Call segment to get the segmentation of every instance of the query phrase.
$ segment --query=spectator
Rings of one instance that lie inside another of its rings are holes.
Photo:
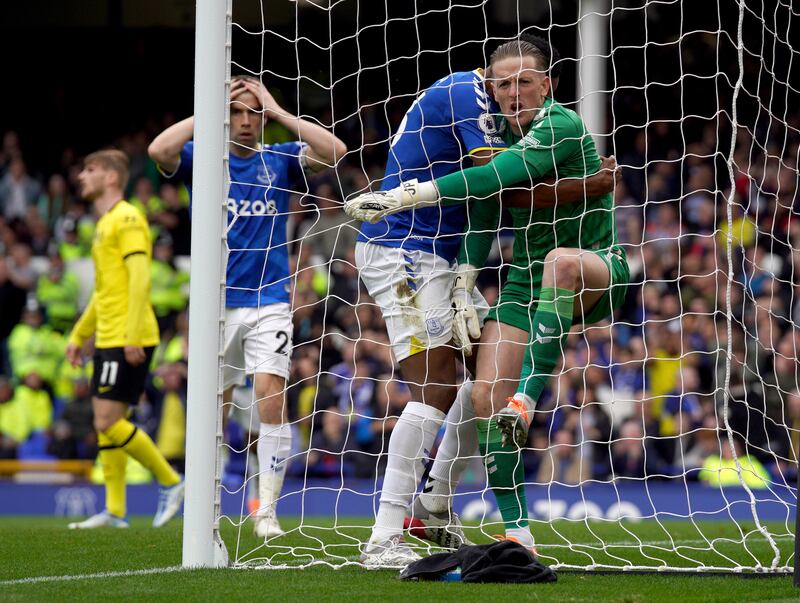
[[[16,221],[24,222],[29,210],[38,200],[41,193],[41,185],[28,175],[25,164],[20,155],[12,158],[8,166],[8,171],[0,181],[0,210],[5,218],[9,223]]]
[[[740,486],[743,481],[750,489],[766,489],[771,480],[769,475],[761,463],[753,456],[743,454],[743,447],[738,435],[734,436],[733,441],[736,459],[731,448],[729,439],[723,433],[720,445],[721,453],[710,455],[704,463],[699,475],[700,481],[710,486],[719,487]],[[741,469],[741,474],[737,468],[737,461]]]
[[[327,182],[322,182],[317,188],[313,199],[317,205],[316,218],[306,221],[310,223],[302,234],[304,240],[311,245],[316,253],[326,259],[342,259],[347,257],[355,247],[355,242],[358,231],[351,223],[350,219],[341,211],[341,199],[333,185]]]
[[[160,379],[160,386],[156,391],[153,402],[155,409],[155,414],[158,418],[158,425],[155,437],[155,442],[159,450],[174,468],[183,474],[184,466],[184,456],[186,432],[186,416],[185,411],[186,405],[187,385],[186,381],[187,369],[186,364],[178,362],[165,365],[157,370],[157,374]]]
[[[89,257],[92,239],[94,235],[95,221],[94,217],[88,213],[86,205],[83,201],[78,201],[71,206],[68,212],[59,218],[54,229],[55,237],[59,245],[59,251],[66,262],[82,257]]]
[[[140,176],[134,183],[133,192],[128,201],[142,212],[148,219],[151,236],[153,240],[157,239],[160,233],[161,227],[159,223],[155,220],[155,216],[163,210],[163,201],[156,195],[153,183],[147,176]]]
[[[49,386],[56,379],[58,367],[63,360],[64,338],[45,325],[41,309],[35,299],[31,296],[26,305],[22,317],[22,321],[14,327],[8,339],[8,344],[13,376],[21,381],[30,373],[35,371]]]
[[[19,287],[27,291],[32,291],[37,283],[38,275],[32,265],[32,250],[26,243],[17,243],[12,246],[8,266],[9,278]]]
[[[618,436],[614,438],[611,448],[611,474],[614,479],[623,478],[641,479],[656,476],[663,474],[663,468],[659,462],[659,456],[652,446],[652,438],[646,438],[644,432],[641,420],[637,418],[627,419],[622,425]]]
[[[307,477],[321,477],[325,478],[338,477],[350,477],[354,472],[350,455],[346,454],[349,448],[348,433],[345,422],[345,417],[339,411],[337,407],[333,406],[320,412],[321,429],[315,429],[312,435],[309,451],[307,457]]]
[[[19,228],[20,240],[27,242],[30,245],[33,255],[40,256],[46,256],[52,247],[50,230],[47,225],[41,218],[36,208],[32,207],[29,211],[24,228]]]
[[[4,176],[7,171],[12,159],[22,156],[20,145],[19,137],[16,131],[8,130],[3,135],[2,142],[2,146],[0,146],[0,177]]]
[[[21,382],[14,390],[14,399],[21,405],[31,432],[44,432],[51,427],[53,419],[53,410],[51,397],[44,387],[45,383],[41,376],[35,369],[31,369],[23,375]]]
[[[67,182],[63,175],[59,174],[52,174],[49,178],[46,191],[39,196],[36,207],[40,216],[47,226],[51,231],[55,227],[59,218],[67,213],[71,207],[72,203],[72,196],[67,186]]]
[[[336,400],[328,387],[318,388],[318,380],[329,383],[334,379],[329,375],[323,376],[319,375],[318,357],[307,353],[294,358],[292,364],[292,382],[287,393],[287,402],[290,408],[290,418],[296,419],[302,449],[307,448],[310,442],[312,425],[314,425],[314,412],[319,408],[326,408]]]
[[[170,237],[172,241],[174,256],[188,256],[190,252],[191,226],[189,209],[179,195],[178,189],[173,183],[165,182],[160,186],[160,195],[163,205],[162,209],[154,214],[153,218]]]
[[[60,254],[55,253],[50,256],[50,265],[47,273],[41,275],[38,280],[36,295],[38,301],[44,309],[48,325],[59,333],[64,334],[69,332],[78,314],[79,284],[76,274],[66,268]]]
[[[577,413],[571,413],[565,429],[560,429],[554,432],[550,432],[550,439],[552,443],[545,449],[544,455],[536,477],[536,483],[547,484],[551,483],[572,485],[580,483],[581,475],[581,465],[579,455],[575,454],[577,447],[574,436],[574,423],[578,418]]]
[[[168,337],[172,334],[177,314],[186,308],[188,300],[188,292],[189,274],[179,269],[175,266],[171,237],[164,232],[155,242],[151,267],[151,286],[150,299],[155,312],[162,338]]]
[[[62,459],[89,459],[95,457],[97,445],[97,439],[93,424],[90,383],[86,375],[78,375],[72,382],[72,396],[65,406],[61,415],[55,422],[52,429],[52,435],[48,449],[48,453]]]
[[[87,257],[87,252],[81,244],[79,240],[77,229],[77,224],[71,219],[65,219],[59,222],[59,228],[61,233],[57,245],[58,254],[63,258],[65,262],[70,262],[83,257]]]
[[[580,465],[580,481],[605,477],[609,472],[609,447],[611,436],[611,422],[609,416],[604,409],[606,405],[598,401],[599,397],[596,393],[596,383],[591,383],[587,370],[585,384],[575,384],[575,404],[579,407],[578,416],[574,437],[579,446],[576,450]],[[598,367],[589,367],[601,372]]]
[[[731,233],[734,247],[738,249],[742,247],[746,249],[751,247],[755,244],[758,231],[758,226],[739,203],[734,202],[729,206],[732,208],[733,218]],[[724,249],[727,245],[728,231],[729,233],[727,221],[720,223],[720,228],[718,236],[718,243]]]
[[[14,398],[14,391],[6,377],[0,377],[0,459],[16,458],[18,445],[26,439],[30,432],[29,420],[22,402]]]
[[[700,470],[708,458],[719,454],[720,447],[718,426],[717,419],[713,414],[706,414],[703,419],[703,423],[696,433],[692,447],[683,455],[683,468],[690,471],[686,476],[690,479],[698,479]]]

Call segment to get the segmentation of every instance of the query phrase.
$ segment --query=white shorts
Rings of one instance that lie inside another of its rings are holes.
[[[292,343],[293,325],[290,305],[286,303],[275,303],[260,307],[230,308],[225,309],[223,386],[225,390],[232,385],[243,385],[247,376],[260,373],[276,375],[288,380]]]
[[[394,354],[398,362],[424,350],[448,344],[452,338],[452,318],[451,291],[455,275],[455,267],[439,256],[422,251],[414,251],[357,241],[355,256],[360,275],[370,295],[381,309]],[[477,311],[482,323],[489,310],[488,304],[476,287],[471,295]]]

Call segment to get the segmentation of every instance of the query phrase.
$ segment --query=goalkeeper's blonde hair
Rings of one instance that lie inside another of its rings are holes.
[[[487,77],[491,77],[490,75],[493,64],[501,60],[511,57],[518,57],[531,56],[535,59],[538,69],[542,71],[548,71],[549,65],[549,58],[543,53],[541,49],[532,43],[523,39],[516,39],[502,44],[495,49],[490,56],[489,65],[487,72]]]

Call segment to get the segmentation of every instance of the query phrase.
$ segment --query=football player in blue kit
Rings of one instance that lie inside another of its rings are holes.
[[[224,340],[224,377],[225,401],[230,402],[233,387],[244,383],[246,376],[252,375],[260,422],[257,456],[259,463],[259,508],[254,517],[254,534],[267,539],[283,534],[275,513],[275,503],[280,495],[292,438],[286,410],[285,393],[292,347],[293,328],[290,301],[291,282],[287,238],[290,192],[303,182],[304,175],[333,167],[347,152],[346,145],[325,128],[291,114],[280,106],[259,79],[249,76],[234,76],[231,85],[229,164],[230,183],[228,209],[225,330]],[[191,185],[194,145],[193,140],[194,118],[190,117],[168,128],[154,139],[147,151],[165,175]],[[301,141],[262,146],[261,137],[266,120],[278,121]]]
[[[472,431],[469,381],[460,389],[456,406],[457,355],[450,343],[454,336],[450,296],[455,275],[453,266],[465,228],[467,213],[463,205],[445,207],[433,207],[395,214],[376,224],[362,223],[356,245],[356,261],[363,284],[382,311],[393,352],[412,395],[391,434],[380,503],[373,530],[361,558],[367,567],[401,567],[419,557],[402,540],[403,524],[438,432],[452,406],[447,433],[437,458],[448,457],[451,465],[467,449],[470,454],[469,435],[459,437],[458,431]],[[415,99],[391,140],[382,190],[388,190],[414,178],[424,182],[488,160],[493,153],[505,147],[494,126],[492,101],[486,91],[482,70],[453,73],[435,82]],[[415,520],[424,522],[443,546],[457,547],[465,540],[457,517],[448,513],[449,501],[443,513],[432,515],[415,503]],[[437,485],[446,486],[455,468],[436,463]],[[471,304],[485,314],[489,307],[476,288]],[[449,455],[442,454],[447,446],[453,449]]]
[[[379,508],[369,542],[364,547],[362,560],[367,567],[402,567],[420,557],[403,540],[404,519],[413,533],[450,549],[467,541],[457,516],[451,509],[451,497],[464,469],[478,454],[475,414],[471,401],[472,381],[468,379],[458,388],[456,359],[471,355],[472,342],[480,337],[480,325],[490,309],[475,285],[477,271],[467,272],[456,266],[456,257],[467,226],[468,204],[420,208],[391,215],[374,224],[362,223],[356,246],[356,260],[362,281],[382,312],[396,360],[413,397],[405,407],[391,435]],[[382,190],[389,190],[413,179],[423,182],[475,165],[486,164],[494,153],[506,148],[494,117],[498,112],[482,70],[453,73],[435,82],[415,99],[391,140]],[[538,203],[575,202],[597,187],[606,192],[613,187],[613,177],[606,172],[581,180],[542,183],[534,189],[503,193],[502,204],[507,207],[531,207],[534,195]],[[411,504],[441,424],[447,426],[421,495]],[[545,46],[552,65],[549,42],[540,38],[535,43]]]

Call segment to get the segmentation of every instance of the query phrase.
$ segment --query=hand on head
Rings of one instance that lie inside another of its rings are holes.
[[[236,79],[231,85],[230,97],[232,102],[238,99],[244,94],[248,93],[252,94],[259,105],[258,107],[253,107],[254,110],[263,111],[266,117],[271,118],[285,117],[289,115],[277,102],[264,85],[258,80],[246,78],[248,79]]]

